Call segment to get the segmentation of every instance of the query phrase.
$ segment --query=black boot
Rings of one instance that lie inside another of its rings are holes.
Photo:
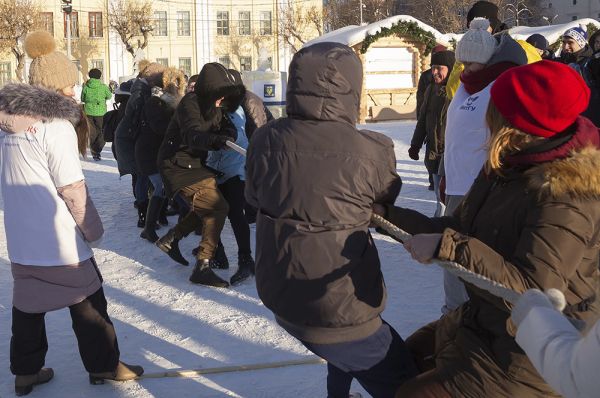
[[[157,240],[155,244],[163,251],[169,255],[172,259],[180,264],[187,266],[189,263],[183,256],[178,246],[178,243],[181,237],[177,237],[177,235],[174,228],[168,231],[166,235],[161,238]]]
[[[156,233],[157,221],[160,213],[163,207],[163,198],[153,196],[150,200],[148,206],[147,210],[144,230],[141,232],[140,237],[147,240],[152,243],[155,243],[159,238]]]
[[[159,212],[158,223],[163,226],[167,226],[169,223],[167,218],[168,208],[168,201],[164,199],[161,208]]]
[[[228,259],[225,252],[224,247],[221,241],[219,241],[215,254],[214,258],[212,259],[210,264],[211,268],[216,269],[229,269],[229,264]],[[192,250],[192,254],[196,257],[200,250],[199,246]]]
[[[192,274],[189,279],[193,283],[216,287],[227,288],[230,284],[216,275],[210,266],[210,259],[198,259]]]
[[[242,282],[255,273],[255,262],[250,254],[239,254],[238,257],[238,271],[231,277],[230,281],[231,285],[236,285]]]
[[[144,228],[146,219],[148,205],[149,201],[145,201],[143,202],[138,202],[137,211],[138,209],[138,219],[137,226],[140,228]]]

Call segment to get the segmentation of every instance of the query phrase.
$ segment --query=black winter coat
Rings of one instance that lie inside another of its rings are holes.
[[[246,135],[249,140],[256,129],[264,125],[268,122],[274,119],[271,113],[258,96],[250,91],[246,91],[246,94],[242,106],[246,115],[245,131]]]
[[[425,97],[415,130],[411,142],[411,146],[421,148],[424,143],[426,143],[425,165],[428,171],[434,174],[438,174],[439,164],[444,151],[444,145],[446,118],[446,113],[444,109],[447,100],[445,84],[440,84],[432,83],[428,87],[425,93]]]
[[[419,118],[423,105],[425,98],[425,93],[429,85],[433,83],[433,78],[432,69],[430,68],[420,74],[418,83],[417,92],[417,96],[416,115],[417,119]]]
[[[158,153],[175,108],[177,99],[169,94],[164,94],[160,97],[154,96],[147,100],[143,109],[140,132],[135,144],[135,157],[137,169],[140,174],[146,176],[158,173],[158,168],[157,163]]]
[[[165,185],[165,190],[168,196],[174,196],[180,189],[216,175],[216,171],[206,167],[205,163],[207,151],[222,149],[217,144],[219,140],[218,135],[229,135],[235,142],[236,130],[223,115],[223,109],[214,107],[215,101],[221,97],[232,98],[229,102],[236,110],[242,100],[246,89],[235,83],[234,79],[223,65],[216,63],[209,63],[204,66],[195,87],[195,91],[185,95],[179,103],[169,124],[158,154],[158,166]]]
[[[258,293],[264,304],[273,311],[279,324],[301,341],[326,344],[355,340],[369,336],[380,327],[386,296],[377,250],[368,229],[373,203],[394,203],[402,182],[397,174],[392,140],[380,134],[356,129],[362,82],[362,64],[350,47],[335,43],[319,43],[296,52],[291,64],[287,95],[287,117],[275,120],[256,130],[249,145],[246,167],[246,198],[248,203],[258,209],[256,240],[256,280]]]

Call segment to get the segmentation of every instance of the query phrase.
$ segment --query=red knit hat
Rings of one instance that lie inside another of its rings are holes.
[[[573,68],[557,62],[545,60],[531,64],[512,68],[500,75],[492,86],[491,93],[491,100],[503,116],[515,127],[529,134],[544,137],[550,137],[567,129],[588,106],[590,98],[590,90],[581,76]]]

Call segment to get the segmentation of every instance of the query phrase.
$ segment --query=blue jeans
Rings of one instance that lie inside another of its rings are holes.
[[[148,201],[148,195],[149,181],[148,177],[143,175],[137,174],[135,183],[134,192],[135,198],[138,203],[143,203]]]
[[[373,398],[393,398],[397,389],[406,381],[416,376],[418,372],[412,357],[400,335],[389,325],[384,322],[380,328],[372,335],[362,339],[348,342],[332,344],[315,344],[306,342],[302,343],[311,351],[328,362],[328,371],[327,382],[328,398],[347,398],[349,394],[352,380],[354,377]]]

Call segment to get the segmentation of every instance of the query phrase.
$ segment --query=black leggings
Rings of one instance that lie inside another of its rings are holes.
[[[234,233],[238,247],[238,255],[251,255],[250,238],[250,231],[249,226],[244,214],[244,208],[245,204],[244,193],[245,183],[237,176],[227,180],[225,183],[218,185],[219,189],[229,204],[229,208],[228,217]]]

